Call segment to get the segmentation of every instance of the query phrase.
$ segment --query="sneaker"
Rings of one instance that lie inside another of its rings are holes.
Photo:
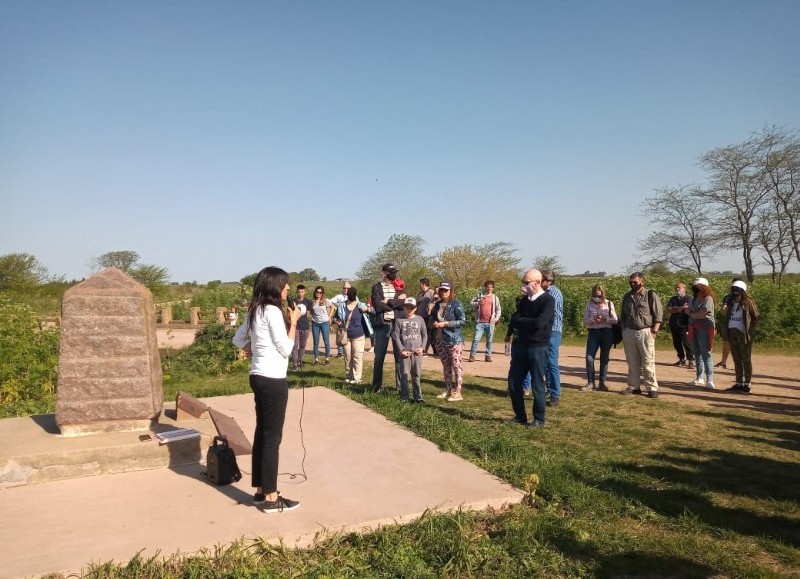
[[[702,378],[697,378],[692,382],[688,384],[691,386],[700,387],[704,387],[705,385],[705,380]]]
[[[362,380],[358,379],[360,380],[352,379],[350,383],[353,385],[360,385],[362,384]]]
[[[599,391],[608,392],[610,392],[609,391],[608,387],[604,384],[601,383],[596,389]]]
[[[744,383],[746,384],[742,384],[742,393],[746,394],[750,394],[751,392],[750,384]]]
[[[257,505],[262,505],[266,502],[266,498],[265,494],[261,493],[255,493],[253,499],[253,504],[259,506]]]
[[[319,360],[317,359],[315,359],[313,363],[314,366],[317,366],[319,364]]]
[[[383,389],[382,386],[374,386],[372,389],[372,393],[378,394],[382,393]]]
[[[448,398],[447,396],[446,401],[451,402],[459,401],[463,400],[462,395],[459,393],[453,393]]]
[[[528,424],[527,423],[527,421],[518,418],[517,416],[503,420],[504,424],[513,425],[517,424],[522,425]]]
[[[627,395],[640,394],[642,392],[640,388],[635,389],[631,387],[627,388],[621,392],[621,394],[627,396]]]
[[[471,355],[470,355],[467,361],[470,362],[474,362],[475,360],[475,356]]]
[[[671,365],[676,367],[685,365],[685,360],[681,359],[680,359],[673,364]]]
[[[328,358],[326,358],[324,364],[325,366],[329,366],[330,364],[330,359]]]
[[[556,397],[551,397],[549,398],[551,399],[547,400],[546,405],[550,407],[555,407],[559,406],[560,402],[560,398]]]
[[[424,400],[422,399],[412,399],[411,398],[410,403],[415,404],[424,405]]]
[[[545,424],[546,423],[537,420],[533,420],[527,427],[530,429],[536,429],[543,428]]]
[[[715,389],[714,383],[712,382],[707,382],[705,386],[706,389],[713,390]]]
[[[720,368],[727,369],[727,367],[725,363],[721,362],[718,363],[713,366],[716,368]]]
[[[657,399],[659,396],[657,391],[654,391],[652,390],[648,392],[648,397],[652,399]]]
[[[492,362],[492,358],[491,355],[486,355],[485,358],[485,362]]]
[[[591,382],[587,382],[584,386],[580,388],[580,390],[585,392],[594,390],[595,389],[595,385]]]
[[[279,495],[275,501],[265,501],[263,504],[263,511],[268,514],[277,513],[294,510],[299,507],[299,501],[294,501]]]
[[[694,369],[695,367],[694,361],[690,361],[692,360],[688,361],[687,366],[688,369]]]
[[[742,392],[743,390],[743,385],[738,383],[736,383],[731,387],[726,389],[727,392]]]
[[[450,393],[448,391],[444,391],[436,396],[437,399],[446,399],[450,397]]]
[[[524,389],[523,392],[523,396],[528,397],[530,397],[532,394],[532,390],[530,389]]]
[[[365,352],[370,353],[374,353],[374,347],[372,347],[366,350],[365,351]]]

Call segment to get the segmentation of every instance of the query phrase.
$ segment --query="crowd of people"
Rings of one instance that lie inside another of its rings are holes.
[[[295,298],[289,299],[288,273],[277,267],[264,268],[255,279],[252,300],[244,322],[237,329],[232,342],[251,358],[250,382],[256,405],[256,429],[253,447],[253,470],[254,502],[269,513],[295,509],[300,503],[281,496],[277,489],[277,461],[288,395],[287,372],[290,359],[293,370],[302,368],[309,331],[312,335],[314,364],[319,364],[320,336],[324,345],[324,365],[330,365],[331,334],[335,332],[337,349],[344,362],[346,383],[361,384],[366,340],[371,340],[374,359],[370,388],[375,394],[384,390],[384,365],[391,340],[394,360],[394,389],[402,402],[424,403],[420,381],[423,361],[430,347],[442,366],[444,390],[436,397],[453,403],[463,400],[463,329],[467,314],[450,281],[443,280],[434,289],[427,278],[420,279],[417,297],[407,295],[406,286],[394,264],[386,263],[366,302],[359,299],[358,290],[345,281],[340,294],[329,300],[322,285],[315,287],[312,298],[306,298],[304,285],[297,285]],[[716,332],[715,294],[704,276],[692,280],[690,297],[681,281],[664,309],[659,294],[645,287],[644,276],[639,271],[629,276],[629,290],[623,297],[618,311],[600,283],[592,287],[582,320],[588,330],[586,349],[586,381],[582,391],[607,391],[610,351],[620,333],[628,368],[627,385],[622,395],[646,394],[651,399],[659,398],[655,359],[655,341],[667,313],[673,346],[679,359],[673,364],[695,370],[695,378],[687,385],[715,390],[712,350]],[[510,319],[505,340],[510,356],[508,387],[513,415],[507,422],[538,430],[546,424],[546,408],[560,404],[559,349],[563,331],[564,302],[552,271],[532,268],[523,273],[521,292]],[[715,367],[726,365],[728,355],[734,360],[735,382],[728,392],[751,393],[753,337],[760,317],[744,281],[734,277],[728,294],[722,299],[720,332],[725,344],[722,361]],[[468,302],[475,312],[476,328],[467,362],[475,362],[480,341],[486,335],[485,361],[492,361],[494,332],[503,310],[494,290],[494,282],[487,279],[481,292]],[[532,419],[529,423],[525,396],[532,396]],[[598,349],[600,353],[599,373],[594,370]]]

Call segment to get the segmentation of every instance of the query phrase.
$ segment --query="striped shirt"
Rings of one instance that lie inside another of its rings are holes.
[[[563,333],[563,319],[564,309],[563,294],[555,285],[551,285],[546,291],[555,299],[555,315],[552,330],[553,333]]]

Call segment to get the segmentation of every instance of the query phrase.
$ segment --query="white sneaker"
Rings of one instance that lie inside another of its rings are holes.
[[[463,400],[462,395],[459,393],[454,393],[445,399],[449,402],[452,402],[459,401]]]
[[[698,387],[702,387],[705,386],[705,380],[702,378],[698,378],[693,381],[690,385]]]
[[[441,393],[436,396],[437,399],[445,399],[449,397],[451,395],[446,391]]]
[[[705,386],[706,389],[713,390],[715,389],[714,383],[712,382],[708,382]]]

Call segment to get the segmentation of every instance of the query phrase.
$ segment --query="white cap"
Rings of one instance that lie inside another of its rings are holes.
[[[692,285],[692,286],[697,285],[709,286],[709,283],[707,279],[703,277],[698,277],[693,280]]]
[[[414,297],[407,297],[404,301],[404,305],[410,305],[416,307],[417,303]]]
[[[742,289],[743,291],[747,291],[747,286],[745,282],[740,280],[738,280],[733,282],[731,287],[734,287]]]

